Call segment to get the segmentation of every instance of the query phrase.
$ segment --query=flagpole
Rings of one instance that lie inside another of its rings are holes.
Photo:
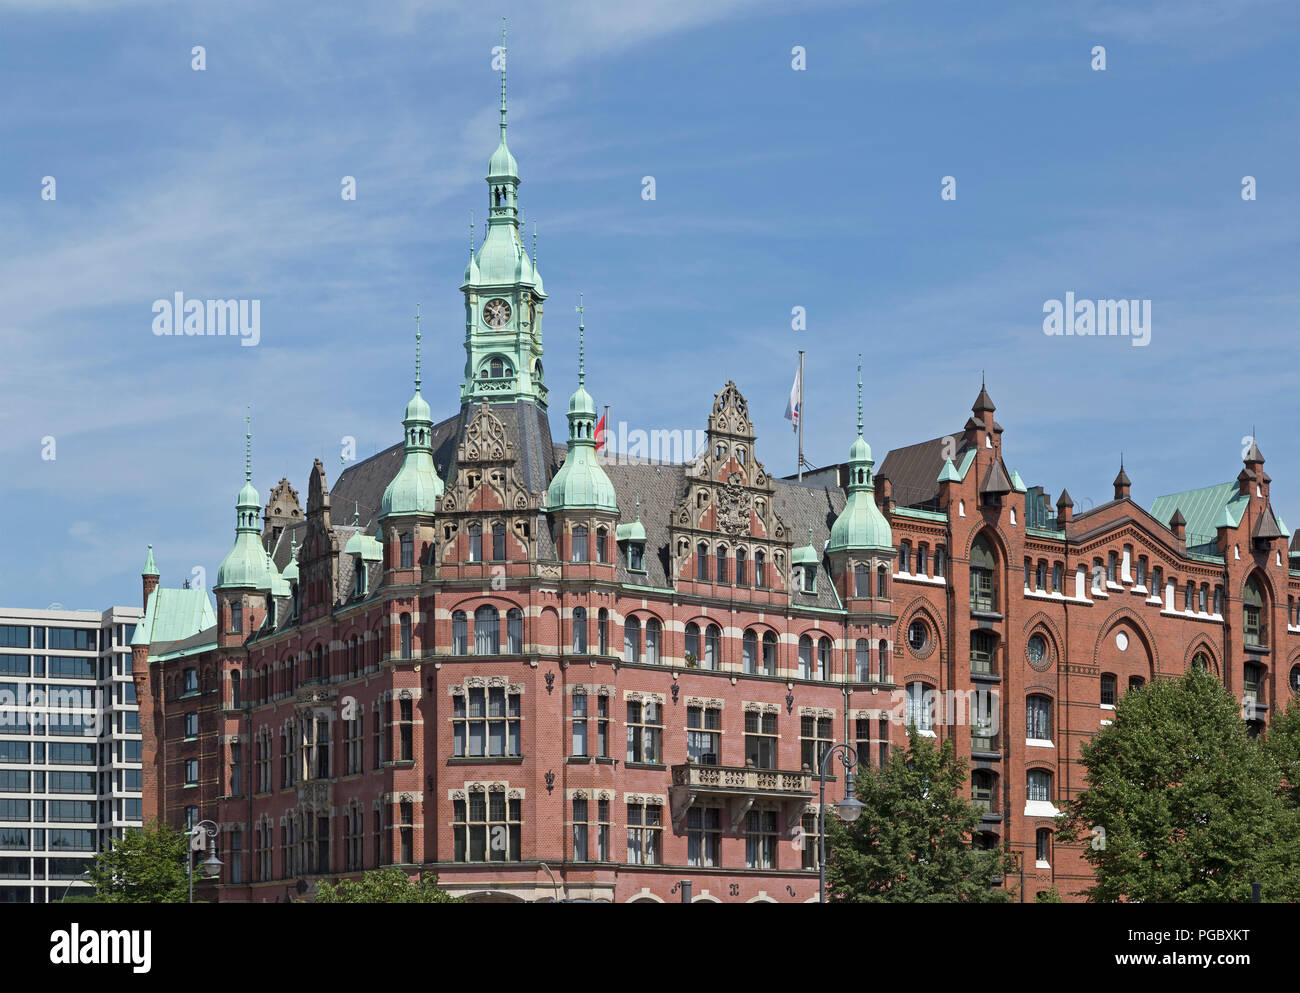
[[[799,350],[800,365],[799,370],[799,398],[798,421],[798,479],[802,482],[804,465],[803,448],[803,430],[805,414],[804,407],[804,350]]]

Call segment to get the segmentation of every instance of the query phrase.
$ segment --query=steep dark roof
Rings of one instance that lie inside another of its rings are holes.
[[[1252,534],[1252,538],[1269,540],[1279,537],[1287,537],[1286,533],[1279,526],[1271,508],[1266,507],[1264,512],[1256,521]]]
[[[972,408],[973,411],[981,413],[985,411],[994,411],[996,408],[983,384],[982,384],[980,392]]]
[[[979,494],[1002,495],[1012,492],[1014,488],[1003,467],[1000,459],[995,459],[987,471],[979,487]]]
[[[895,502],[903,506],[920,506],[937,500],[939,489],[937,479],[945,461],[943,452],[952,451],[955,464],[964,450],[962,434],[955,434],[889,451],[877,472],[877,476],[884,476],[890,481]]]
[[[1068,507],[1073,508],[1074,502],[1068,493],[1068,489],[1063,489],[1056,503],[1057,507]]]

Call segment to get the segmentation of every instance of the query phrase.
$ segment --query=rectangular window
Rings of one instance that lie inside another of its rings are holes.
[[[659,804],[627,804],[627,863],[637,865],[659,865],[661,860],[662,808]]]
[[[820,774],[820,765],[821,757],[825,751],[834,741],[831,718],[802,715],[801,720],[801,766],[810,769],[815,776]]]
[[[508,797],[504,789],[484,790],[480,788],[469,790],[465,798],[453,799],[453,860],[459,862],[518,861],[521,856],[521,799]]]
[[[199,774],[199,759],[186,759],[184,765],[185,785],[197,785]]]
[[[631,700],[627,704],[627,762],[642,764],[662,764],[662,743],[663,723],[660,703],[653,701],[636,702]]]
[[[409,533],[401,534],[399,539],[400,561],[400,568],[413,568],[414,564],[414,552],[413,535]]]
[[[0,625],[0,648],[32,648],[30,641],[30,628],[25,625]]]
[[[773,713],[762,713],[749,709],[745,714],[745,750],[747,763],[752,762],[754,767],[762,769],[775,769],[777,761],[777,715]]]
[[[589,860],[589,845],[588,802],[586,798],[573,798],[573,850],[572,857],[574,861],[584,862]]]
[[[712,707],[691,706],[687,708],[687,749],[688,757],[699,765],[720,765],[721,723],[721,709]]]
[[[588,755],[587,697],[584,693],[573,693],[571,704],[572,717],[571,755],[577,757],[584,757]]]
[[[687,810],[686,828],[688,845],[687,864],[696,867],[717,867],[720,863],[720,853],[722,829],[722,810],[716,807],[693,806]]]
[[[470,687],[453,696],[453,754],[458,757],[513,757],[521,755],[520,725],[521,721],[521,702],[519,693],[508,693],[505,687]]]
[[[777,867],[777,847],[778,835],[777,812],[769,810],[751,810],[746,816],[746,867],[753,869],[772,869]]]

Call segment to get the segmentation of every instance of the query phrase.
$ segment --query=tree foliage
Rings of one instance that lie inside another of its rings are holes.
[[[1230,902],[1250,900],[1252,881],[1260,881],[1264,900],[1293,900],[1300,897],[1300,829],[1295,802],[1287,803],[1276,753],[1284,749],[1281,739],[1296,732],[1283,730],[1275,747],[1248,736],[1238,703],[1210,672],[1196,667],[1178,679],[1157,680],[1144,689],[1129,692],[1119,702],[1112,722],[1081,749],[1087,784],[1058,821],[1058,843],[1084,842],[1084,856],[1094,869],[1095,884],[1086,891],[1091,902]]]
[[[360,880],[345,879],[333,884],[323,881],[317,884],[314,903],[464,903],[463,899],[454,896],[437,886],[438,875],[426,873],[417,881],[411,880],[402,869],[391,868],[366,872]]]
[[[95,888],[98,902],[119,903],[182,903],[188,900],[186,868],[189,841],[186,835],[164,824],[154,821],[144,829],[128,828],[121,839],[114,839],[109,850],[96,854],[89,870],[89,879]]]
[[[1011,873],[1015,860],[1003,849],[982,850],[971,843],[980,826],[980,814],[969,801],[966,762],[957,756],[951,738],[940,745],[912,729],[906,752],[895,751],[884,769],[863,768],[857,778],[856,793],[865,808],[853,824],[842,824],[832,811],[827,810],[827,899],[834,902],[1009,902],[1013,895],[994,881]]]

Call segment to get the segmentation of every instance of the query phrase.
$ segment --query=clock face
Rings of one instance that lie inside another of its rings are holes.
[[[496,328],[503,327],[509,320],[511,316],[511,307],[506,300],[499,298],[494,298],[485,305],[483,313],[485,322],[491,327]]]

